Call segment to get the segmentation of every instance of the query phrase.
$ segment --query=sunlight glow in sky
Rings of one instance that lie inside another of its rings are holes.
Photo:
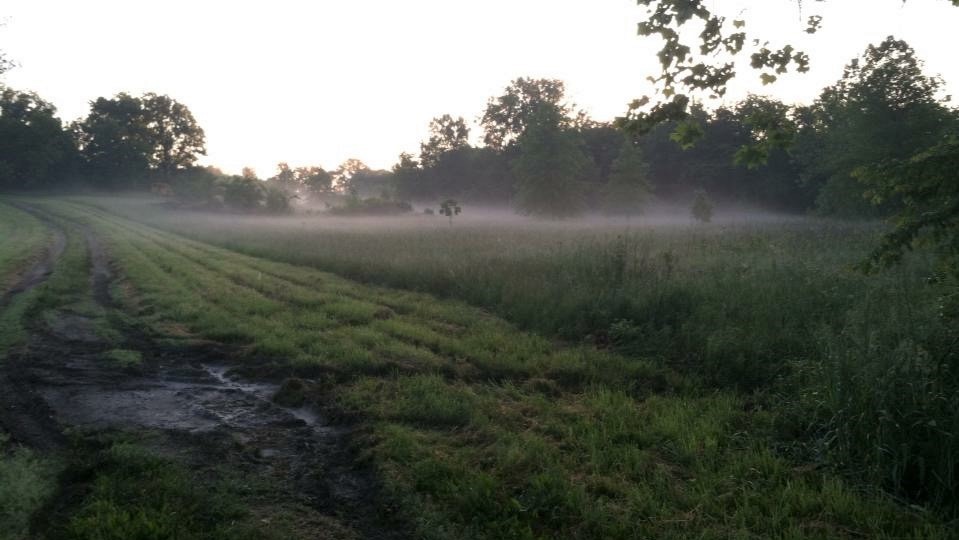
[[[632,0],[443,0],[225,1],[7,0],[0,7],[6,26],[0,29],[0,49],[20,65],[4,77],[6,85],[35,91],[56,105],[66,121],[86,115],[89,100],[123,91],[164,93],[188,105],[207,134],[208,157],[202,161],[233,173],[250,164],[264,177],[273,174],[276,162],[286,161],[294,166],[316,164],[332,169],[347,158],[357,157],[376,168],[390,168],[401,151],[417,152],[431,118],[446,113],[476,121],[489,97],[500,93],[511,79],[521,76],[563,78],[572,100],[597,120],[609,120],[623,113],[626,103],[648,91],[647,75],[656,74],[655,42],[637,37],[634,29],[643,12]],[[841,76],[843,64],[890,33],[908,41],[926,62],[927,73],[940,74],[955,88],[959,83],[959,64],[953,56],[959,9],[942,0],[830,0],[824,4],[805,2],[802,15],[794,0],[711,0],[710,6],[732,18],[745,18],[755,37],[794,44],[810,53],[814,71],[804,76],[788,76],[772,87],[761,88],[752,71],[739,79],[728,99],[740,98],[750,89],[789,101],[808,101]],[[810,40],[802,33],[805,17],[815,11],[826,16],[822,31]],[[475,125],[472,138],[480,140],[480,129]]]

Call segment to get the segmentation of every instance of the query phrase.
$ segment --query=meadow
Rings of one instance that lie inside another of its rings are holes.
[[[555,222],[530,220],[504,213],[466,217],[450,226],[445,219],[419,215],[401,219],[342,219],[305,215],[282,218],[233,217],[191,213],[169,213],[145,201],[124,200],[91,202],[191,238],[255,256],[326,270],[358,281],[457,299],[485,309],[526,330],[568,343],[587,344],[682,373],[706,388],[731,390],[775,412],[779,443],[804,460],[835,467],[908,500],[943,508],[953,517],[959,488],[959,414],[957,327],[943,312],[943,298],[956,292],[953,286],[938,280],[930,253],[915,252],[901,265],[870,276],[857,269],[884,230],[880,223],[735,213],[708,225],[695,224],[681,213],[625,222],[598,218]]]
[[[879,276],[865,276],[853,268],[882,231],[878,226],[801,219],[727,222],[708,225],[590,222],[536,223],[431,220],[425,217],[369,222],[312,216],[266,218],[173,213],[146,199],[28,199],[63,225],[70,240],[58,274],[39,291],[24,318],[37,318],[64,301],[119,331],[128,324],[174,348],[212,342],[231,349],[236,370],[250,378],[282,378],[286,399],[312,401],[357,428],[351,442],[359,462],[375,469],[384,503],[421,538],[837,538],[947,538],[955,533],[957,386],[953,372],[955,331],[936,310],[944,285],[928,282],[932,263],[922,254]],[[110,523],[124,523],[126,535],[163,522],[169,500],[212,539],[230,533],[209,525],[225,517],[244,524],[242,493],[228,511],[209,506],[181,480],[183,465],[148,456],[122,441],[99,452],[96,489],[63,511],[64,529],[84,538],[110,538]],[[82,269],[85,263],[78,230],[101,239],[118,277],[109,290],[116,314],[88,306],[89,287]],[[160,485],[158,498],[129,498],[122,487],[141,475]],[[30,465],[34,475],[44,476],[45,466]],[[145,514],[144,523],[119,518]]]

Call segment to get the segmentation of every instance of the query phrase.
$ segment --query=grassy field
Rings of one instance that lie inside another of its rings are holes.
[[[260,257],[323,269],[364,282],[429,293],[482,307],[520,327],[545,337],[609,348],[631,359],[676,371],[704,386],[731,392],[772,412],[779,446],[800,460],[835,467],[870,485],[879,486],[908,500],[938,507],[954,518],[959,496],[959,385],[957,324],[940,312],[942,297],[956,291],[932,279],[934,266],[925,254],[915,254],[903,265],[870,277],[853,268],[876,243],[882,229],[878,224],[799,219],[728,220],[709,226],[654,222],[629,228],[622,223],[599,221],[553,223],[465,218],[450,227],[444,220],[421,216],[392,220],[336,219],[303,215],[284,218],[249,218],[168,212],[148,201],[124,199],[86,201],[182,235]]]
[[[167,220],[157,211],[127,200],[116,211],[211,242],[189,240],[90,206],[84,202],[44,201],[40,206],[70,222],[84,224],[103,239],[122,278],[112,291],[127,317],[174,344],[203,338],[232,346],[250,376],[283,374],[295,392],[324,403],[364,425],[353,443],[382,478],[386,497],[424,538],[718,538],[949,537],[948,513],[923,512],[894,501],[875,487],[935,505],[951,500],[949,469],[954,459],[955,385],[935,366],[948,358],[947,329],[926,306],[940,291],[923,285],[923,259],[873,281],[848,269],[876,234],[875,227],[801,222],[717,228],[643,229],[624,234],[598,226],[535,226],[526,230],[473,226],[423,230],[419,225],[349,231],[321,220],[222,220],[185,214]],[[329,259],[337,272],[374,281],[398,280],[391,289],[359,284],[319,270]],[[919,456],[929,466],[925,473],[895,470]],[[399,288],[423,289],[454,298],[445,300]],[[241,247],[259,258],[209,245]],[[578,313],[591,308],[607,317],[599,320]],[[480,292],[499,279],[498,294]],[[538,309],[547,323],[525,318]],[[366,276],[350,273],[350,264],[367,270]]]

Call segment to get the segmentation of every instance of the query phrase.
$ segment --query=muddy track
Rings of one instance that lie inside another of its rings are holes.
[[[101,338],[90,329],[96,326],[82,314],[58,311],[56,317],[30,321],[28,345],[12,357],[0,374],[0,423],[17,441],[45,451],[64,446],[63,429],[85,433],[118,432],[140,434],[145,445],[187,464],[203,478],[224,467],[254,484],[270,486],[252,510],[269,518],[269,508],[291,509],[305,523],[338,522],[352,537],[386,539],[407,537],[378,503],[378,485],[372,472],[356,465],[350,442],[354,427],[330,424],[317,404],[284,408],[273,401],[281,382],[240,379],[232,370],[230,352],[216,347],[174,347],[163,345],[143,330],[109,318],[114,333],[122,336],[120,341]],[[83,234],[89,258],[90,285],[94,302],[108,313],[118,308],[110,293],[116,275],[107,250],[90,226],[70,224]],[[66,244],[66,234],[43,212],[29,210],[57,231],[58,248],[23,279],[31,278],[26,290],[43,283]],[[107,357],[116,349],[136,351],[143,360],[138,366],[123,366]]]
[[[66,247],[66,236],[61,228],[52,223],[48,219],[31,208],[17,203],[7,203],[38,218],[48,226],[53,233],[53,240],[38,260],[26,270],[17,282],[9,289],[0,295],[0,310],[5,309],[15,297],[31,290],[46,281]]]

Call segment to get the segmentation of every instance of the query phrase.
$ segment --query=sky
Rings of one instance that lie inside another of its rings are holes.
[[[449,113],[475,123],[490,96],[500,95],[511,80],[522,76],[564,79],[569,99],[597,120],[610,120],[624,113],[628,102],[651,91],[646,77],[657,74],[656,42],[636,36],[636,25],[645,12],[632,0],[332,0],[317,1],[122,0],[5,0],[0,7],[0,49],[19,65],[2,79],[10,87],[35,91],[58,107],[61,118],[68,121],[85,116],[91,100],[121,92],[167,94],[188,106],[206,133],[208,154],[201,162],[235,173],[250,165],[263,177],[271,175],[280,160],[293,166],[320,165],[331,170],[347,158],[359,158],[374,168],[390,168],[401,151],[417,153],[431,118]],[[942,75],[949,89],[959,88],[959,63],[953,57],[959,10],[946,0],[830,0],[824,3],[791,0],[708,0],[707,6],[733,19],[745,19],[751,33],[775,43],[791,43],[811,54],[812,72],[783,77],[774,85],[762,88],[755,73],[744,68],[725,99],[732,102],[752,92],[769,94],[789,102],[808,102],[842,75],[842,67],[866,48],[892,34],[909,42],[926,62],[927,73]],[[821,31],[811,38],[803,33],[805,18],[816,12],[826,17]],[[473,126],[473,139],[481,139],[479,126]]]

